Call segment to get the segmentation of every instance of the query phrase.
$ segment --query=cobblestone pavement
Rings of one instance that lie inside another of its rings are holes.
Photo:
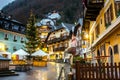
[[[66,64],[61,63],[63,64],[52,62],[48,62],[48,63],[47,67],[32,67],[34,68],[30,71],[26,72],[16,72],[20,75],[18,76],[12,76],[4,77],[0,77],[0,80],[57,80],[58,78],[61,67],[62,67]],[[68,67],[70,66],[66,66],[66,68]]]

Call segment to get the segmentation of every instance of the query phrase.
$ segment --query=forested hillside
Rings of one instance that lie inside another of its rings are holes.
[[[37,18],[42,19],[46,16],[44,15],[54,10],[58,11],[62,17],[61,20],[61,21],[71,23],[73,23],[78,20],[78,19],[81,15],[82,7],[81,8],[82,0],[15,0],[15,1],[4,7],[2,10],[9,15],[12,15],[14,19],[15,19],[25,24],[26,24],[27,20],[29,16],[30,11],[32,10],[34,14],[35,14]]]

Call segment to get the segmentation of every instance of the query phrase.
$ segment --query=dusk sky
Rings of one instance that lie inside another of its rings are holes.
[[[5,6],[15,0],[0,0],[0,10]]]

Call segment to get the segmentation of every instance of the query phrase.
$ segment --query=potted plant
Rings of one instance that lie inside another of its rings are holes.
[[[85,62],[85,60],[81,57],[78,55],[76,56],[74,56],[73,59],[73,64],[70,66],[73,68],[75,68],[75,62],[78,61],[82,64],[86,63]]]

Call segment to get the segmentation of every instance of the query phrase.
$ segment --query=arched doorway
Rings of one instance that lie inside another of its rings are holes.
[[[109,56],[110,54],[109,61],[111,63],[113,63],[113,52],[111,47],[109,47],[108,52]]]

